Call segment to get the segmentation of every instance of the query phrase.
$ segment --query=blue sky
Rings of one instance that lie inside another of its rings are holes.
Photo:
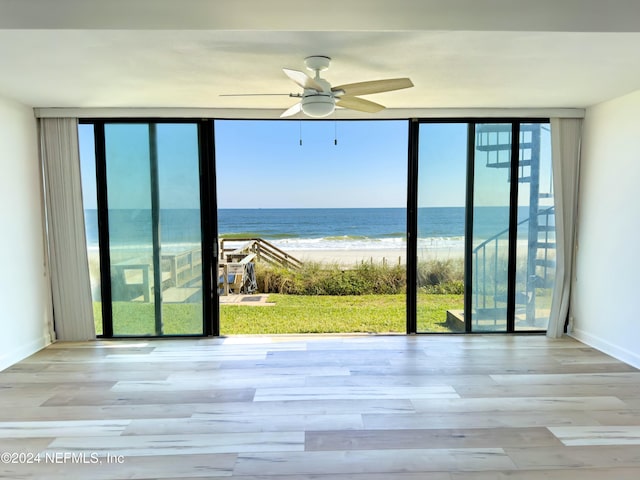
[[[233,120],[216,120],[215,126],[218,208],[319,208],[406,207],[408,134],[408,122],[404,120],[367,121]],[[437,123],[420,125],[419,170],[419,206],[465,206],[467,124]],[[150,208],[148,159],[149,152],[147,125],[123,125],[107,126],[109,200],[111,208]],[[197,132],[194,124],[158,124],[158,152],[161,208],[199,208],[197,145]],[[476,205],[506,205],[508,194],[507,170],[482,168],[481,159],[477,159],[476,178]],[[96,208],[93,128],[90,124],[79,127],[85,208]]]
[[[406,207],[408,128],[407,121],[247,121],[215,121],[218,203],[220,208],[283,208]]]
[[[457,207],[464,206],[466,196],[467,124],[447,123],[425,123],[420,125],[418,188],[418,206],[423,207]]]

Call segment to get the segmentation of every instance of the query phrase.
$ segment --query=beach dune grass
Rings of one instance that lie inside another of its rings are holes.
[[[342,265],[317,262],[305,262],[302,268],[297,270],[256,263],[256,274],[259,291],[265,293],[278,293],[282,294],[322,296],[326,295],[337,296],[404,293],[406,288],[406,279],[405,266],[399,265],[374,264],[363,262],[346,267]]]
[[[404,333],[406,329],[406,296],[402,294],[378,295],[303,296],[298,295],[271,294],[267,300],[275,306],[262,306],[220,305],[221,334],[225,335],[248,334],[342,333]],[[437,295],[420,293],[418,304],[418,313],[422,326],[431,332],[451,332],[446,323],[446,310],[463,308],[463,295]],[[114,314],[123,319],[117,325],[116,335],[153,335],[153,304],[132,302],[114,302]],[[201,308],[199,304],[168,304],[163,307],[163,328],[165,334],[174,335],[197,334],[202,331]],[[99,302],[94,302],[96,324],[101,319]]]

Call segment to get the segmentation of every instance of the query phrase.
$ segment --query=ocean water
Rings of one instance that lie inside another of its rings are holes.
[[[360,249],[368,250],[402,248],[406,247],[406,208],[346,208],[342,209],[221,209],[218,213],[218,231],[222,238],[262,238],[285,250]],[[464,244],[465,207],[431,207],[418,209],[419,247],[460,247]],[[123,247],[149,244],[151,236],[151,211],[142,209],[133,210],[110,210],[109,215],[111,245]],[[175,210],[160,211],[160,233],[163,246],[191,244],[196,245],[200,243],[200,210]],[[481,207],[474,210],[476,222],[475,236],[487,238],[503,230],[508,222],[508,207]],[[88,245],[95,248],[98,243],[98,226],[96,210],[84,210]]]
[[[220,235],[226,238],[257,237],[264,239],[287,251],[326,249],[379,249],[402,248],[406,245],[406,210],[398,208],[366,208],[356,209],[346,208],[344,209],[244,209],[220,210],[218,217]]]

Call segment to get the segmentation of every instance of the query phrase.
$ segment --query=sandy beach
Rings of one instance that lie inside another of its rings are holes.
[[[302,261],[309,261],[343,265],[351,265],[363,262],[372,262],[378,264],[385,262],[389,265],[402,264],[406,264],[406,248],[399,248],[397,249],[351,249],[331,250],[327,249],[305,250],[293,250],[286,252]],[[418,256],[419,260],[438,260],[459,259],[464,257],[463,246],[455,247],[449,246],[440,248],[426,248],[418,249]]]
[[[406,263],[406,249],[400,249],[360,250],[352,249],[332,250],[324,249],[318,249],[314,250],[299,250],[286,252],[304,262],[317,262],[342,265],[351,265],[366,262],[372,262],[378,264],[385,262],[390,265]]]

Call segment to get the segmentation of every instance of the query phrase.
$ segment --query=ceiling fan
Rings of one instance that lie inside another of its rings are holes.
[[[384,109],[383,105],[358,97],[358,95],[365,95],[391,91],[412,87],[414,85],[409,78],[398,78],[368,81],[341,85],[332,87],[330,83],[320,76],[320,72],[327,70],[330,64],[331,58],[327,56],[316,55],[307,57],[304,61],[307,69],[314,72],[313,78],[301,71],[283,68],[283,72],[298,85],[303,88],[303,93],[289,93],[290,97],[300,98],[301,100],[281,114],[280,117],[289,117],[301,112],[311,117],[318,118],[325,117],[334,112],[336,106],[348,109],[370,113],[375,113]]]

